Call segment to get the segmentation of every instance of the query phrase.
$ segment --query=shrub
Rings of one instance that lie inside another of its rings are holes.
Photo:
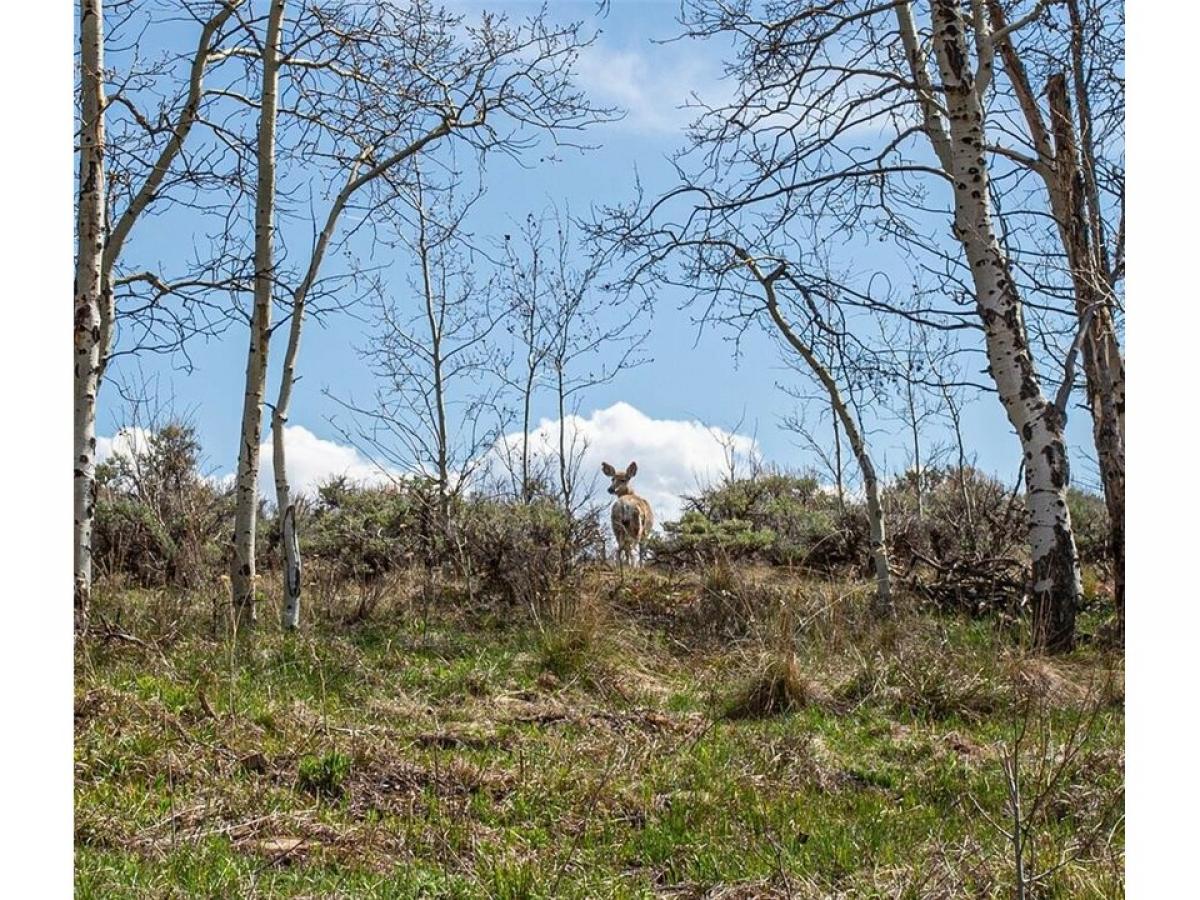
[[[771,529],[758,529],[745,519],[712,520],[695,510],[687,510],[678,522],[663,523],[667,539],[653,544],[656,555],[665,557],[673,555],[693,559],[718,556],[743,559],[764,557],[776,543],[777,535]]]
[[[1109,561],[1111,556],[1108,513],[1103,497],[1075,488],[1070,488],[1067,497],[1077,549],[1082,563],[1099,563]]]
[[[358,581],[369,580],[406,565],[422,556],[424,547],[430,540],[430,518],[431,500],[424,495],[424,485],[419,483],[378,486],[357,485],[344,477],[337,477],[319,486],[314,503],[299,505],[298,527],[303,557],[326,562],[337,578]]]
[[[1025,542],[1027,517],[1023,497],[995,478],[971,467],[938,469],[930,467],[923,472],[924,516],[918,509],[915,478],[910,473],[888,486],[882,494],[893,564],[903,573],[906,584],[920,595],[945,608],[961,608],[974,611],[1011,605],[1023,593],[1026,562]]]
[[[169,424],[150,434],[143,445],[123,450],[96,467],[97,502],[92,554],[99,574],[110,578],[120,575],[143,587],[194,587],[219,568],[224,558],[232,528],[234,501],[232,491],[203,476],[199,470],[199,444],[192,426],[176,422]]]
[[[564,601],[563,592],[572,590],[566,579],[581,559],[596,554],[603,541],[596,516],[569,518],[555,502],[545,497],[534,498],[530,503],[489,497],[474,497],[465,503],[455,529],[459,552],[458,563],[466,574],[487,596],[545,611]]]
[[[865,544],[866,524],[859,510],[841,511],[835,498],[823,491],[814,477],[771,472],[744,479],[727,480],[688,499],[680,521],[664,523],[665,537],[652,544],[657,559],[686,562],[723,556],[735,560],[755,559],[771,563],[826,569],[857,560]]]

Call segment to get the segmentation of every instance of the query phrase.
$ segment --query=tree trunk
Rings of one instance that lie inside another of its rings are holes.
[[[573,508],[571,468],[571,462],[568,457],[566,442],[566,400],[565,361],[560,354],[555,360],[558,419],[558,454],[560,490],[562,495],[564,512],[569,523],[573,518]]]
[[[884,517],[879,495],[877,476],[870,456],[854,415],[844,401],[835,379],[803,340],[795,332],[782,314],[774,287],[775,280],[783,274],[783,267],[769,275],[763,275],[754,259],[745,250],[737,250],[738,254],[751,270],[764,289],[768,313],[784,338],[802,357],[826,390],[833,410],[845,431],[863,478],[869,522],[870,550],[877,586],[874,604],[876,613],[882,616],[890,616],[895,612],[890,581],[890,566]]]
[[[875,603],[877,613],[888,617],[894,613],[894,603],[891,595],[889,555],[887,549],[884,517],[879,495],[877,477],[872,463],[856,426],[851,415],[839,398],[839,412],[863,477],[868,512],[871,555],[877,583]]]
[[[234,546],[231,580],[239,627],[252,625],[256,618],[255,542],[258,495],[259,452],[268,357],[274,271],[275,151],[280,46],[285,0],[272,0],[262,55],[263,77],[257,148],[258,166],[256,190],[254,304],[251,322],[237,474]]]
[[[1125,382],[1124,364],[1112,317],[1112,283],[1103,239],[1098,194],[1094,179],[1095,164],[1090,139],[1090,112],[1083,83],[1082,30],[1076,2],[1069,0],[1067,4],[1072,24],[1072,57],[1084,137],[1078,150],[1065,76],[1052,76],[1047,86],[1053,129],[1047,129],[1022,62],[1010,38],[999,41],[997,47],[1025,118],[1038,159],[1037,171],[1045,183],[1071,273],[1076,296],[1076,311],[1081,323],[1088,322],[1082,350],[1089,405],[1093,421],[1093,435],[1110,522],[1110,545],[1114,561],[1114,595],[1120,636],[1124,633],[1124,435]],[[1006,17],[998,0],[988,0],[990,23],[994,32],[1006,27]]]
[[[284,565],[283,570],[284,603],[283,612],[283,626],[287,631],[299,628],[302,575],[302,565],[296,521],[296,508],[294,502],[289,502],[280,518],[280,531]]]
[[[942,161],[954,185],[955,212],[953,230],[964,250],[973,277],[977,307],[984,326],[990,372],[1009,419],[1020,438],[1024,455],[1031,558],[1035,645],[1053,652],[1070,650],[1074,645],[1076,612],[1080,591],[1079,567],[1066,496],[1069,474],[1061,417],[1054,405],[1046,400],[1030,352],[1020,296],[1013,281],[1007,257],[1000,246],[990,207],[983,110],[968,63],[969,57],[960,0],[934,0],[933,40],[944,87],[949,151]]]
[[[96,400],[101,357],[102,264],[104,248],[104,219],[106,206],[103,65],[103,12],[101,0],[80,0],[81,63],[81,109],[79,189],[77,217],[78,242],[74,288],[74,427],[73,434],[74,464],[74,625],[76,633],[86,633],[92,586],[92,540],[95,509]]]
[[[442,349],[443,325],[437,310],[437,303],[431,276],[425,211],[418,181],[418,201],[420,205],[418,212],[418,242],[426,316],[429,327],[434,398],[437,480],[438,521],[436,526],[444,538],[449,538],[449,430],[445,394],[444,362]],[[442,302],[444,306],[448,299],[443,293]]]
[[[296,378],[296,364],[300,346],[307,298],[335,229],[337,220],[355,184],[356,170],[352,170],[350,183],[340,192],[333,205],[317,241],[303,281],[294,293],[288,339],[276,403],[273,409],[271,426],[277,513],[283,552],[283,601],[282,624],[285,631],[299,628],[301,610],[302,564],[294,503],[287,474],[285,430],[289,415],[292,391]]]
[[[1114,327],[1109,284],[1096,248],[1091,244],[1085,205],[1085,184],[1079,160],[1073,120],[1065,75],[1057,74],[1050,77],[1047,88],[1055,150],[1053,177],[1047,179],[1055,216],[1071,270],[1078,318],[1088,324],[1081,349],[1094,439],[1110,524],[1110,547],[1114,569],[1114,596],[1119,632],[1124,634],[1124,523],[1125,487],[1124,436],[1124,365]]]
[[[920,441],[920,424],[918,420],[910,371],[906,380],[906,395],[913,446],[913,454],[918,521],[924,521],[925,509],[924,485]]]
[[[967,537],[971,550],[976,551],[976,531],[973,505],[967,483],[966,466],[966,451],[962,431],[960,410],[949,388],[942,384],[942,391],[951,419],[956,441],[957,457],[957,481],[966,519]]]
[[[846,513],[844,486],[844,477],[840,428],[837,417],[835,406],[831,402],[831,409],[833,413],[832,424],[835,448],[836,486],[839,510],[843,517]]]
[[[293,294],[291,319],[278,396],[272,415],[272,436],[278,518],[284,552],[283,586],[284,590],[283,627],[291,630],[299,627],[302,581],[302,566],[293,504],[286,472],[286,454],[285,429],[289,414],[292,389],[296,380],[296,366],[308,296],[316,282],[323,261],[335,233],[340,216],[354,193],[427,145],[449,133],[449,124],[445,121],[427,134],[360,174],[361,156],[352,167],[347,182],[334,200],[315,245],[302,282]],[[444,453],[441,460],[442,509],[448,508],[444,489],[448,479]],[[442,425],[441,434],[445,433],[444,406],[439,402]],[[290,539],[286,536],[289,526],[292,531]]]

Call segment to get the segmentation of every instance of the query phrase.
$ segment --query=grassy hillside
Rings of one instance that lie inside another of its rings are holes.
[[[683,574],[644,571],[619,582],[614,572],[589,570],[549,614],[493,605],[475,608],[445,585],[433,591],[402,572],[368,589],[324,583],[308,599],[313,624],[297,636],[280,634],[269,586],[258,634],[237,640],[212,616],[224,589],[102,592],[93,633],[78,646],[75,712],[77,892],[80,897],[240,896],[375,897],[897,897],[1011,896],[1015,870],[1007,770],[1016,758],[1027,866],[1039,898],[1123,895],[1123,661],[1094,641],[1053,660],[1027,656],[1010,625],[905,608],[895,622],[876,624],[866,615],[868,585],[802,579],[779,569],[728,566]]]

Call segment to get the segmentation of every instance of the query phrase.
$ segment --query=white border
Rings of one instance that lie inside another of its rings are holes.
[[[1186,568],[1199,554],[1192,516],[1196,510],[1196,366],[1200,359],[1195,340],[1200,330],[1197,284],[1188,264],[1198,260],[1196,214],[1200,200],[1196,185],[1196,36],[1200,27],[1200,12],[1193,2],[1128,2],[1127,46],[1129,81],[1127,143],[1130,178],[1128,199],[1127,360],[1131,360],[1129,383],[1127,550],[1128,593],[1127,640],[1127,894],[1135,898],[1182,896],[1195,886],[1197,781],[1195,708],[1200,617],[1197,586]]]

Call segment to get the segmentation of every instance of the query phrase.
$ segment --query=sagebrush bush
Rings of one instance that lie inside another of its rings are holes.
[[[728,480],[687,499],[680,521],[663,523],[664,537],[652,543],[655,558],[684,564],[721,556],[734,560],[758,560],[780,565],[800,565],[823,570],[855,561],[865,547],[866,523],[860,511],[849,507],[844,513],[833,496],[822,489],[814,477],[773,471],[747,478]]]
[[[1082,563],[1101,563],[1111,559],[1111,553],[1108,512],[1103,497],[1074,488],[1070,488],[1067,497],[1077,549]]]
[[[473,497],[464,506],[455,527],[462,573],[476,584],[482,593],[490,597],[543,610],[563,601],[562,591],[571,589],[566,580],[578,562],[602,552],[603,542],[598,521],[594,516],[568,517],[562,508],[549,498],[538,497],[527,503],[509,499]]]
[[[407,565],[423,556],[423,550],[430,541],[433,528],[429,512],[432,502],[421,483],[404,483],[375,486],[359,485],[339,476],[319,486],[315,500],[299,505],[297,521],[302,553],[306,559],[326,563],[339,578],[357,581],[369,580]]]
[[[1023,495],[999,480],[970,466],[961,469],[926,467],[920,475],[920,502],[916,472],[906,472],[883,488],[882,498],[891,564],[902,584],[936,606],[977,612],[1016,607],[1024,593],[1027,565],[1027,515]],[[867,516],[861,502],[842,503],[812,477],[774,471],[741,479],[726,480],[687,499],[681,519],[663,524],[663,535],[650,540],[654,560],[687,567],[754,561],[776,566],[791,566],[826,574],[840,572],[855,577],[870,577]],[[1082,561],[1102,561],[1107,555],[1107,521],[1101,499],[1073,490],[1070,496]],[[715,620],[724,622],[740,601],[718,593],[705,595],[721,602],[705,604]]]
[[[149,434],[143,446],[127,447],[96,467],[97,498],[93,540],[93,559],[99,576],[124,579],[143,587],[195,587],[221,570],[232,531],[234,500],[231,490],[202,475],[199,465],[200,446],[192,426],[174,421]]]

